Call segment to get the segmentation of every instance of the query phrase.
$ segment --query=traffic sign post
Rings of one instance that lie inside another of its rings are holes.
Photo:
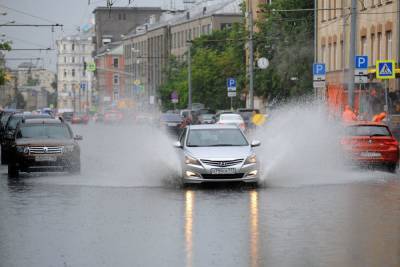
[[[363,84],[368,82],[368,76],[367,78],[368,72],[368,56],[358,55],[360,56],[355,56],[355,63],[354,82],[359,84]]]
[[[315,95],[317,95],[317,88],[324,88],[326,85],[326,65],[323,63],[314,63],[313,66],[313,86],[315,89]]]
[[[227,89],[228,97],[230,97],[231,103],[231,110],[233,107],[233,97],[237,97],[236,96],[237,83],[235,78],[228,78],[227,81]]]

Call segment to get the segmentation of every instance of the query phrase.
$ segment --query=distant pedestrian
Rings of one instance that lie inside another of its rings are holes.
[[[346,123],[348,123],[353,122],[357,120],[357,116],[356,115],[353,111],[349,105],[346,105],[344,110],[342,114],[342,121]]]

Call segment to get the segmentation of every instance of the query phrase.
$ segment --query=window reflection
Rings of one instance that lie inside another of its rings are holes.
[[[249,204],[250,205],[249,210],[250,211],[249,218],[250,222],[249,224],[250,230],[249,228],[250,240],[250,266],[252,267],[256,267],[260,266],[259,261],[259,232],[258,201],[258,192],[255,190],[249,192],[250,201]]]
[[[185,226],[184,230],[185,234],[185,238],[186,260],[186,266],[191,267],[193,264],[193,214],[194,206],[195,192],[191,190],[187,190],[185,193]]]

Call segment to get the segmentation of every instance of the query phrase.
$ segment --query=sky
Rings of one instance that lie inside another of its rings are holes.
[[[98,6],[106,6],[106,0],[23,0],[0,0],[0,13],[8,12],[6,15],[0,15],[0,40],[12,40],[12,48],[55,48],[55,41],[64,36],[78,33],[77,28],[93,21],[92,10]],[[35,58],[32,62],[40,67],[56,71],[56,50],[51,51],[14,51],[6,52],[7,66],[13,68],[22,62],[18,59],[25,58]],[[171,1],[181,1],[179,0],[135,0],[129,5],[127,0],[114,0],[115,6],[147,6],[167,8]],[[54,27],[54,31],[49,27],[17,27],[3,26],[11,21],[15,21],[15,24],[53,24],[57,23],[65,26],[61,27]],[[90,6],[87,2],[90,1]]]

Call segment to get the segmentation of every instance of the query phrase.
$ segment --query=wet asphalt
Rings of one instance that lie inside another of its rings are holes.
[[[174,181],[173,164],[163,163],[159,154],[168,156],[169,150],[158,153],[159,147],[151,148],[156,144],[144,145],[142,137],[133,150],[123,142],[116,152],[101,158],[115,146],[115,141],[107,142],[109,136],[120,140],[132,135],[128,130],[111,135],[103,134],[113,130],[98,126],[76,127],[85,138],[82,144],[83,174],[76,176],[61,173],[49,174],[24,174],[18,179],[8,179],[6,166],[0,167],[0,266],[162,266],[379,266],[400,267],[400,180],[398,175],[389,175],[378,171],[365,173],[368,179],[345,183],[292,186],[265,186],[254,188],[241,185],[200,186],[184,188]],[[145,171],[149,157],[158,163],[150,171]],[[117,160],[122,155],[131,161]],[[153,135],[147,131],[142,131],[146,135]]]

